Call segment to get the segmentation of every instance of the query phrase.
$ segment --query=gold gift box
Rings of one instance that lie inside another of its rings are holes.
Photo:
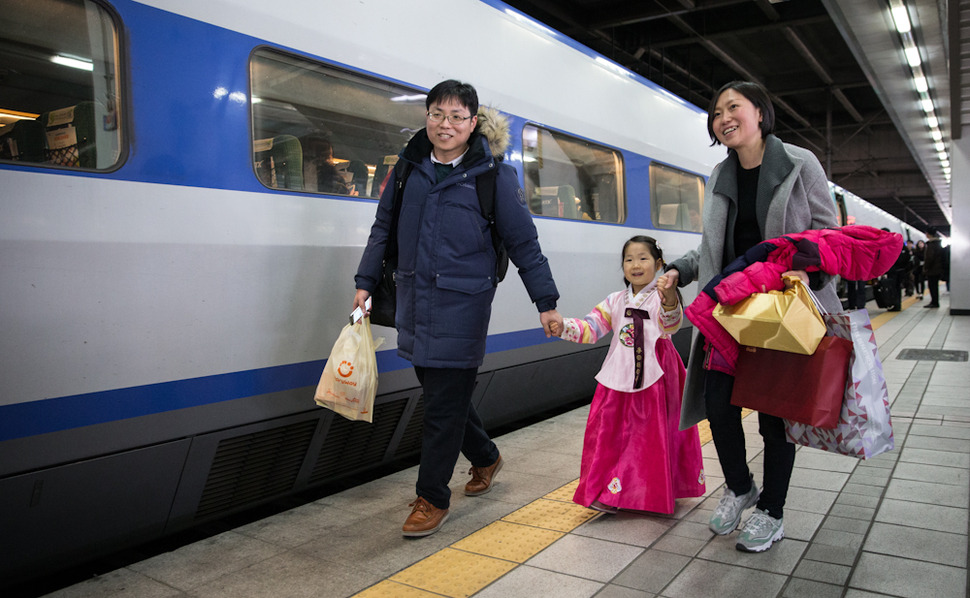
[[[764,293],[756,293],[732,305],[718,304],[713,311],[714,318],[742,345],[809,355],[813,354],[826,331],[825,325],[820,313],[804,285],[798,280],[793,287],[783,291],[771,291]]]

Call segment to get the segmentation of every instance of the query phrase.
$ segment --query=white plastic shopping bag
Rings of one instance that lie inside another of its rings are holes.
[[[323,371],[314,398],[317,404],[332,410],[350,420],[372,422],[373,405],[377,390],[378,376],[376,358],[376,350],[385,340],[379,337],[376,341],[372,338],[369,318],[362,318],[351,324],[345,325],[334,345]]]
[[[869,316],[865,308],[836,314],[822,314],[829,334],[849,339],[853,342],[853,352],[849,364],[849,377],[837,427],[831,430],[819,428],[785,419],[788,440],[793,443],[863,459],[868,459],[894,448],[894,443],[887,386]]]

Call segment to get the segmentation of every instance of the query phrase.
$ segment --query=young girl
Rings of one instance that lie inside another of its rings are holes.
[[[685,368],[670,338],[680,327],[683,314],[676,288],[666,289],[666,276],[654,277],[663,267],[662,251],[654,238],[636,235],[625,243],[622,253],[626,289],[611,294],[583,319],[563,318],[563,331],[554,326],[552,332],[566,341],[593,343],[611,331],[615,332],[605,362],[596,377],[598,384],[592,402],[585,433],[579,485],[573,499],[577,504],[614,514],[619,508],[664,513],[673,513],[676,498],[702,496],[705,491],[703,464],[696,426],[684,431],[679,430],[680,410]]]

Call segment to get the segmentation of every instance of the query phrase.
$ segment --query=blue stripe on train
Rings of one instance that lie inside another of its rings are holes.
[[[9,440],[158,413],[317,385],[326,360],[313,361],[189,379],[54,398],[0,406],[0,441]],[[556,339],[545,339],[541,332],[535,329],[489,336],[487,345],[489,354],[520,348]],[[378,369],[381,373],[409,368],[411,364],[397,355],[396,349],[377,352]]]

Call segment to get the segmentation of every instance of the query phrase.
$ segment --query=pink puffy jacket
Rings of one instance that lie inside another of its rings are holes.
[[[790,270],[821,271],[850,280],[871,280],[887,272],[899,256],[903,242],[902,235],[863,225],[850,225],[839,228],[810,230],[801,233],[785,235],[762,242],[731,263],[703,289],[685,311],[687,317],[722,356],[726,367],[732,374],[739,352],[737,341],[713,318],[712,312],[717,303],[731,305],[757,292],[765,292],[785,288],[780,274]]]

